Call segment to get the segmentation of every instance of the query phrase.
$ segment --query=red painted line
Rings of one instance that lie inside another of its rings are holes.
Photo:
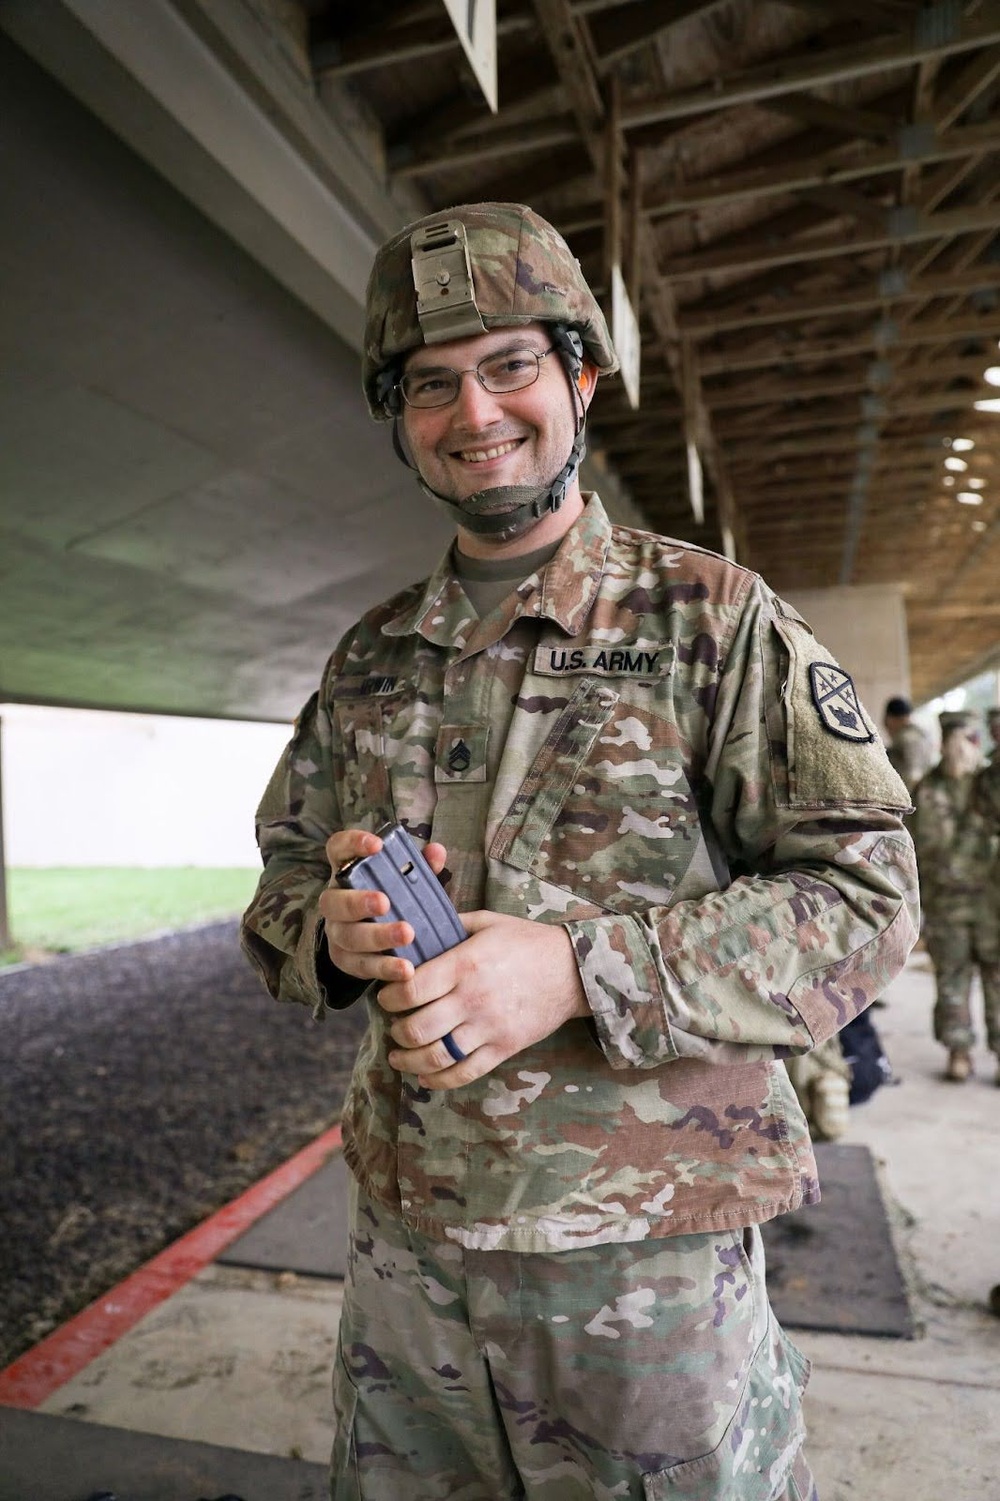
[[[320,1168],[341,1145],[341,1129],[337,1125],[321,1135],[277,1169],[187,1233],[0,1372],[0,1405],[34,1409],[155,1308],[180,1289],[251,1225]]]

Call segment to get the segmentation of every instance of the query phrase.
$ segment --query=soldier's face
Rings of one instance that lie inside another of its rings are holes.
[[[449,500],[460,501],[479,491],[510,485],[548,486],[567,461],[573,443],[580,406],[558,354],[552,353],[542,360],[536,382],[515,392],[488,392],[472,371],[484,358],[515,348],[530,348],[541,356],[551,345],[550,333],[541,323],[521,327],[496,329],[475,337],[413,350],[406,363],[407,374],[443,366],[463,372],[458,397],[448,406],[431,408],[403,407],[403,430],[413,459],[427,485]],[[596,370],[586,365],[578,395],[586,409],[596,386]]]

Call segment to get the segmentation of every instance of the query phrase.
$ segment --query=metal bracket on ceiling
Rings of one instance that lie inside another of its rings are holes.
[[[902,267],[890,267],[885,269],[879,274],[877,283],[879,295],[886,298],[893,298],[902,296],[906,291],[908,284],[908,277],[906,269]]]
[[[960,32],[962,20],[963,5],[956,0],[941,0],[941,3],[922,6],[915,16],[913,34],[918,47],[943,45],[953,40]]]

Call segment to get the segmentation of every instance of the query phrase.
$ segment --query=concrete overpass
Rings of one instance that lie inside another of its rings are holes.
[[[351,143],[315,107],[303,118],[304,101],[245,13],[256,74],[222,63],[173,5],[151,0],[141,6],[31,3],[0,6],[0,173],[3,184],[0,482],[0,699],[283,720],[305,699],[338,633],[372,600],[419,575],[440,552],[449,530],[422,499],[363,409],[357,367],[363,288],[373,247],[407,212],[381,192]]]

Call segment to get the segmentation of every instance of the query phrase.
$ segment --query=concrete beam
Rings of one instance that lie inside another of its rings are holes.
[[[279,68],[257,35],[242,37],[238,27],[263,23],[226,0],[212,3],[212,24],[216,31],[227,26],[225,60],[168,0],[147,0],[139,7],[122,0],[64,0],[40,6],[33,0],[7,0],[0,12],[0,25],[9,36],[352,347],[360,350],[365,282],[377,244],[405,220],[405,212],[381,187],[367,163],[291,67]],[[256,88],[246,87],[249,68],[257,69]]]

